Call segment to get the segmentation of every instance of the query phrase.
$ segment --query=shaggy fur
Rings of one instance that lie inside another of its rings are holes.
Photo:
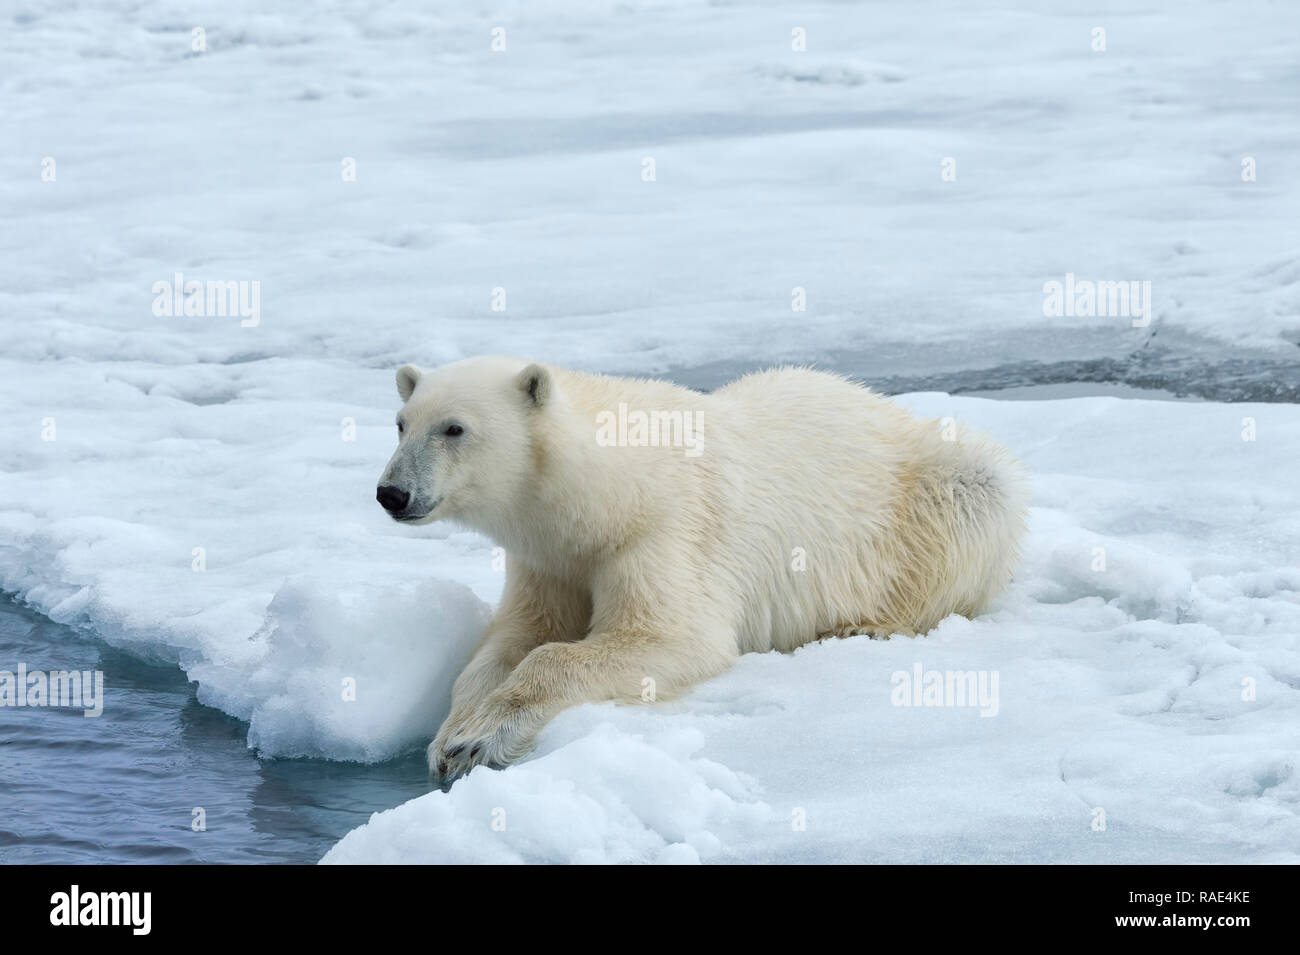
[[[753,373],[707,396],[666,382],[581,374],[513,359],[476,357],[426,374],[409,365],[398,372],[404,433],[380,483],[410,493],[410,505],[395,517],[414,523],[448,519],[473,527],[507,549],[505,595],[481,645],[455,685],[451,712],[428,750],[431,773],[445,785],[477,764],[503,765],[526,754],[538,729],[563,708],[588,701],[639,701],[672,696],[725,670],[743,652],[791,649],[822,637],[866,633],[876,636],[925,633],[949,614],[978,614],[1009,580],[1024,527],[1025,487],[1016,462],[996,443],[964,431],[945,441],[937,422],[921,421],[880,396],[843,378],[799,367]],[[693,413],[701,442],[696,454],[681,446],[607,446],[597,441],[599,414],[617,412],[621,402],[633,410]]]

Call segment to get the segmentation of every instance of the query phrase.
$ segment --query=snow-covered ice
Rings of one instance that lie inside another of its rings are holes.
[[[912,374],[1003,363],[1028,354],[1043,362],[1157,351],[1167,341],[1201,361],[1262,354],[1294,361],[1300,334],[1300,193],[1289,170],[1300,147],[1295,11],[1263,0],[1200,1],[1134,13],[1123,0],[1105,0],[1080,13],[1051,10],[1036,2],[873,4],[539,2],[433,10],[409,3],[342,0],[325,13],[273,12],[254,0],[196,8],[163,0],[100,0],[62,11],[22,0],[0,36],[6,128],[0,168],[5,315],[2,355],[18,362],[110,358],[171,366],[278,358],[389,365],[416,357],[429,363],[502,350],[569,365],[642,373],[722,358],[751,361],[883,349]],[[178,271],[191,280],[260,280],[263,320],[255,329],[216,319],[155,319],[150,288]],[[1092,280],[1150,280],[1155,306],[1147,329],[1111,318],[1043,318],[1043,284],[1068,273]],[[234,390],[187,378],[169,385],[181,398],[208,399]],[[791,316],[791,288],[807,289],[808,312]],[[792,52],[791,29],[806,30],[807,52]],[[192,53],[192,29],[205,29],[206,53]],[[505,29],[505,52],[491,52],[492,28]],[[492,311],[493,288],[506,289],[506,312]],[[356,182],[342,181],[343,158],[356,160]],[[41,181],[44,158],[55,161],[56,182]],[[1244,158],[1256,161],[1256,181],[1242,181]],[[940,178],[943,159],[955,160],[955,182]],[[1106,51],[1092,51],[1096,27],[1106,29]],[[644,158],[655,160],[655,182],[642,181]]]
[[[476,770],[456,785],[376,816],[330,851],[327,862],[537,861],[1204,862],[1300,862],[1300,570],[1294,557],[1300,519],[1292,477],[1300,449],[1300,408],[1278,405],[1185,404],[1103,398],[1037,402],[1001,402],[923,394],[905,402],[930,417],[959,416],[1007,438],[1034,471],[1035,506],[1022,573],[991,612],[973,621],[951,617],[923,639],[834,639],[785,654],[748,655],[731,671],[679,701],[649,707],[606,705],[567,711],[545,730],[533,758],[506,771]],[[895,706],[895,674],[922,671],[997,673],[996,714],[982,716],[979,707]],[[1255,418],[1256,441],[1242,441],[1242,418]]]
[[[160,0],[97,0],[59,9],[23,0],[5,7],[0,35],[0,402],[0,590],[142,656],[183,666],[204,701],[249,721],[249,742],[265,754],[375,761],[424,745],[503,581],[489,542],[453,528],[393,526],[372,499],[394,439],[392,368],[501,351],[577,367],[712,382],[759,363],[808,359],[889,383],[1048,381],[1036,369],[1217,393],[1300,395],[1300,190],[1288,170],[1300,148],[1297,14],[1278,4],[1193,2],[1137,13],[1118,1],[1067,14],[1032,3],[882,5],[654,2],[472,4],[435,12],[407,3],[341,0],[326,13],[271,12],[252,0],[199,8]],[[380,816],[342,841],[327,860],[879,860],[1296,861],[1300,856],[1296,762],[1300,695],[1299,406],[1117,400],[997,401],[922,393],[903,399],[927,416],[959,415],[1010,444],[1034,472],[1035,508],[1023,571],[993,612],[972,622],[953,618],[922,640],[828,642],[788,655],[753,656],[684,699],[650,708],[590,705],[561,715],[526,764],[483,772]],[[1153,318],[1043,316],[1043,284],[1065,277],[1152,282]],[[999,713],[891,705],[891,674],[922,670],[997,672]],[[260,283],[260,319],[154,315],[154,284],[174,277]],[[793,288],[806,289],[807,312],[791,312]],[[807,52],[791,51],[793,28],[807,31]]]

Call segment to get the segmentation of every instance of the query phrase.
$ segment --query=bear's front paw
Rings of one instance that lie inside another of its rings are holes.
[[[459,778],[478,765],[501,768],[527,754],[530,748],[533,731],[526,709],[511,702],[509,698],[493,695],[465,717],[457,719],[449,718],[427,750],[430,778],[445,791]]]

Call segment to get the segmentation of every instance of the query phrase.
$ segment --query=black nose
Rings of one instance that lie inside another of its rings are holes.
[[[403,510],[409,502],[411,494],[394,486],[384,485],[377,488],[376,498],[383,508],[390,512],[397,512]]]

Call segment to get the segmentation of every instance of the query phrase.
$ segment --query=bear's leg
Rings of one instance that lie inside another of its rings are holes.
[[[617,701],[636,702],[674,695],[726,670],[739,655],[732,635],[721,628],[700,629],[670,637],[663,631],[633,627],[610,629],[574,643],[548,643],[534,649],[473,713],[453,726],[450,719],[439,737],[441,749],[431,755],[444,786],[476,765],[502,766],[526,755],[538,730],[562,709],[587,702]]]
[[[519,566],[508,564],[506,588],[500,607],[489,625],[477,650],[453,685],[451,710],[427,753],[431,776],[441,777],[447,769],[438,765],[438,755],[444,748],[450,729],[463,723],[533,649],[546,642],[578,640],[583,636],[590,616],[590,600],[558,583],[538,576]]]

